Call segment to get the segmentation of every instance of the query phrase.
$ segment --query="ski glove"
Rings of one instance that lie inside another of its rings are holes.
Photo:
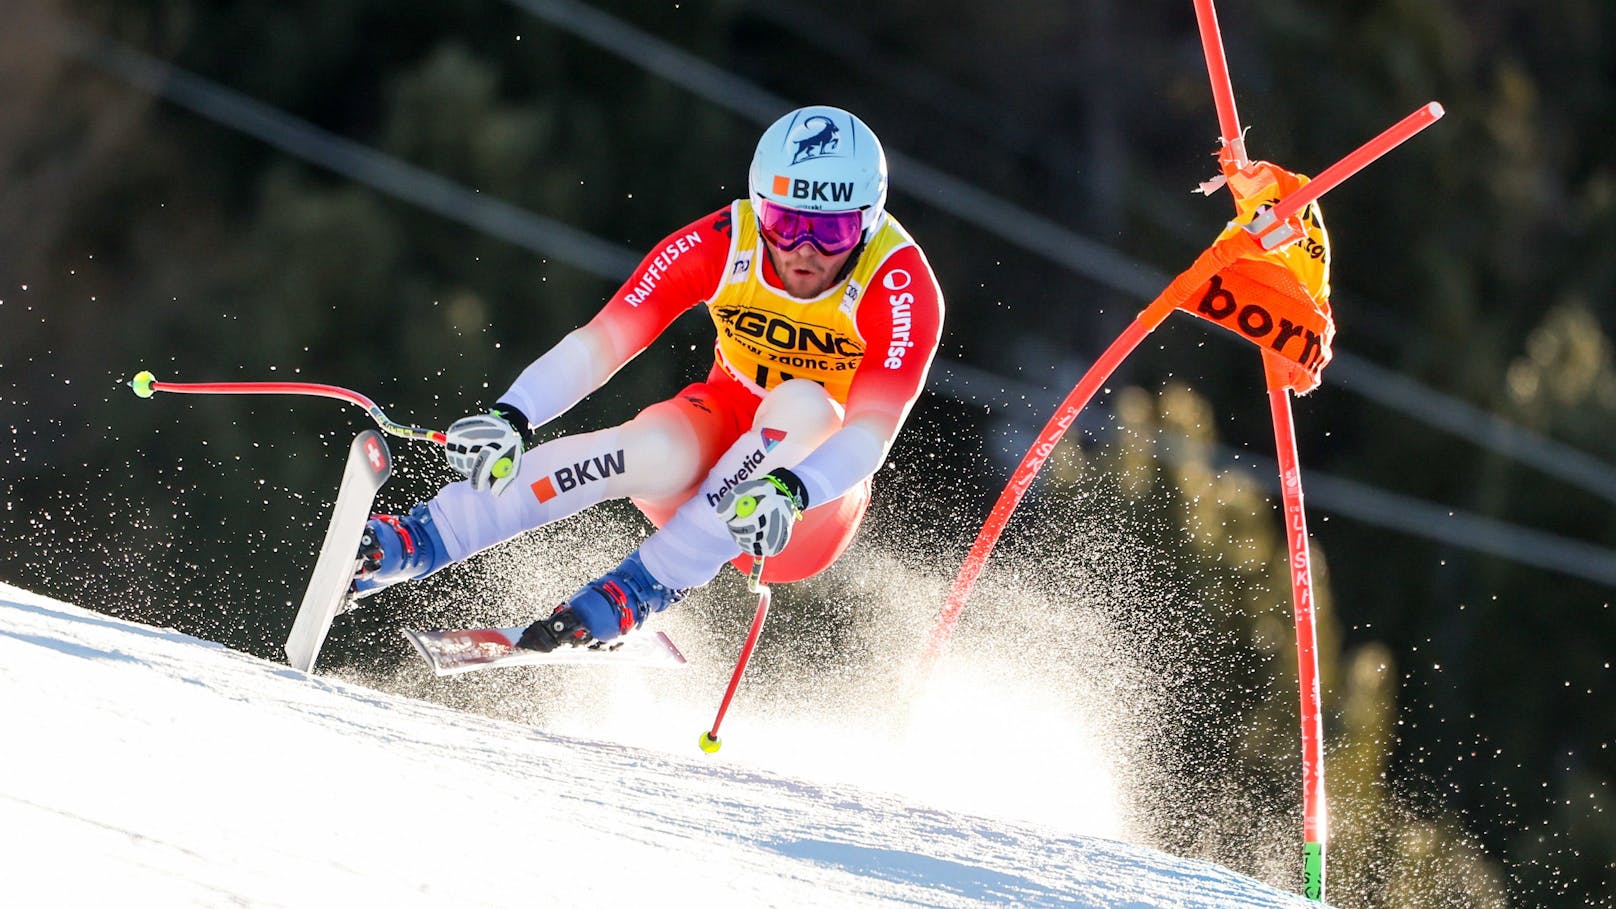
[[[726,493],[717,506],[718,513],[743,553],[758,557],[776,556],[786,547],[793,525],[809,505],[803,483],[789,470],[777,469],[758,479],[743,482]]]
[[[490,413],[469,416],[456,421],[446,431],[445,455],[451,467],[469,479],[474,490],[490,490],[498,496],[515,480],[520,459],[525,447],[531,444],[531,431],[526,429],[529,421],[517,409],[505,404],[497,404]]]

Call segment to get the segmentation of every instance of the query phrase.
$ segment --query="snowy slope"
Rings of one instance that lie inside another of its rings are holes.
[[[1171,857],[1114,840],[941,808],[900,795],[736,764],[727,752],[707,757],[694,748],[697,719],[681,752],[567,737],[301,673],[171,631],[119,621],[0,584],[0,872],[7,905],[26,906],[712,906],[1037,905],[1095,907],[1222,907],[1315,905],[1214,865]],[[1005,756],[1019,773],[1039,773],[1038,755]]]

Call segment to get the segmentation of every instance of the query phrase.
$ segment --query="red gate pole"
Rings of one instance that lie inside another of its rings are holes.
[[[1223,157],[1225,163],[1233,164],[1233,171],[1243,169],[1249,162],[1246,153],[1220,31],[1213,0],[1195,0],[1194,4],[1215,105],[1225,149]]]
[[[1297,649],[1302,756],[1303,846],[1303,895],[1312,900],[1324,900],[1326,860],[1327,808],[1324,779],[1323,724],[1318,663],[1315,605],[1305,511],[1289,390],[1284,383],[1282,361],[1276,354],[1263,352],[1282,491],[1284,522],[1292,584],[1292,596]]]
[[[1302,755],[1303,847],[1303,895],[1322,902],[1324,897],[1327,820],[1323,764],[1323,739],[1313,589],[1298,455],[1296,448],[1293,418],[1283,361],[1265,349],[1263,359],[1280,471],[1297,643]],[[1227,175],[1238,171],[1248,163],[1213,0],[1195,0],[1195,8],[1224,146],[1220,160]],[[1366,153],[1354,161],[1355,151],[1328,180],[1318,180],[1313,199],[1374,159]],[[1283,224],[1308,202],[1295,192],[1296,199],[1286,199],[1270,224]],[[1375,157],[1402,140],[1383,135],[1375,140]],[[1250,231],[1255,238],[1263,232],[1254,223]]]

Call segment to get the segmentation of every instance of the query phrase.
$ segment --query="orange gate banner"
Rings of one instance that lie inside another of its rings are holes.
[[[1227,328],[1277,356],[1282,362],[1280,385],[1302,395],[1318,386],[1323,368],[1330,360],[1334,328],[1329,301],[1330,245],[1317,201],[1308,204],[1297,217],[1302,236],[1271,252],[1252,246],[1177,302],[1178,308]],[[1227,178],[1236,202],[1237,216],[1219,237],[1220,244],[1281,199],[1307,183],[1308,179],[1267,162],[1255,162]]]

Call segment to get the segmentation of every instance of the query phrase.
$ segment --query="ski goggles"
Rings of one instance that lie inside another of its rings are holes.
[[[863,230],[863,216],[861,211],[818,212],[793,209],[764,199],[759,202],[757,212],[761,234],[770,244],[782,252],[791,252],[808,242],[821,254],[832,256],[851,251],[861,242]]]

